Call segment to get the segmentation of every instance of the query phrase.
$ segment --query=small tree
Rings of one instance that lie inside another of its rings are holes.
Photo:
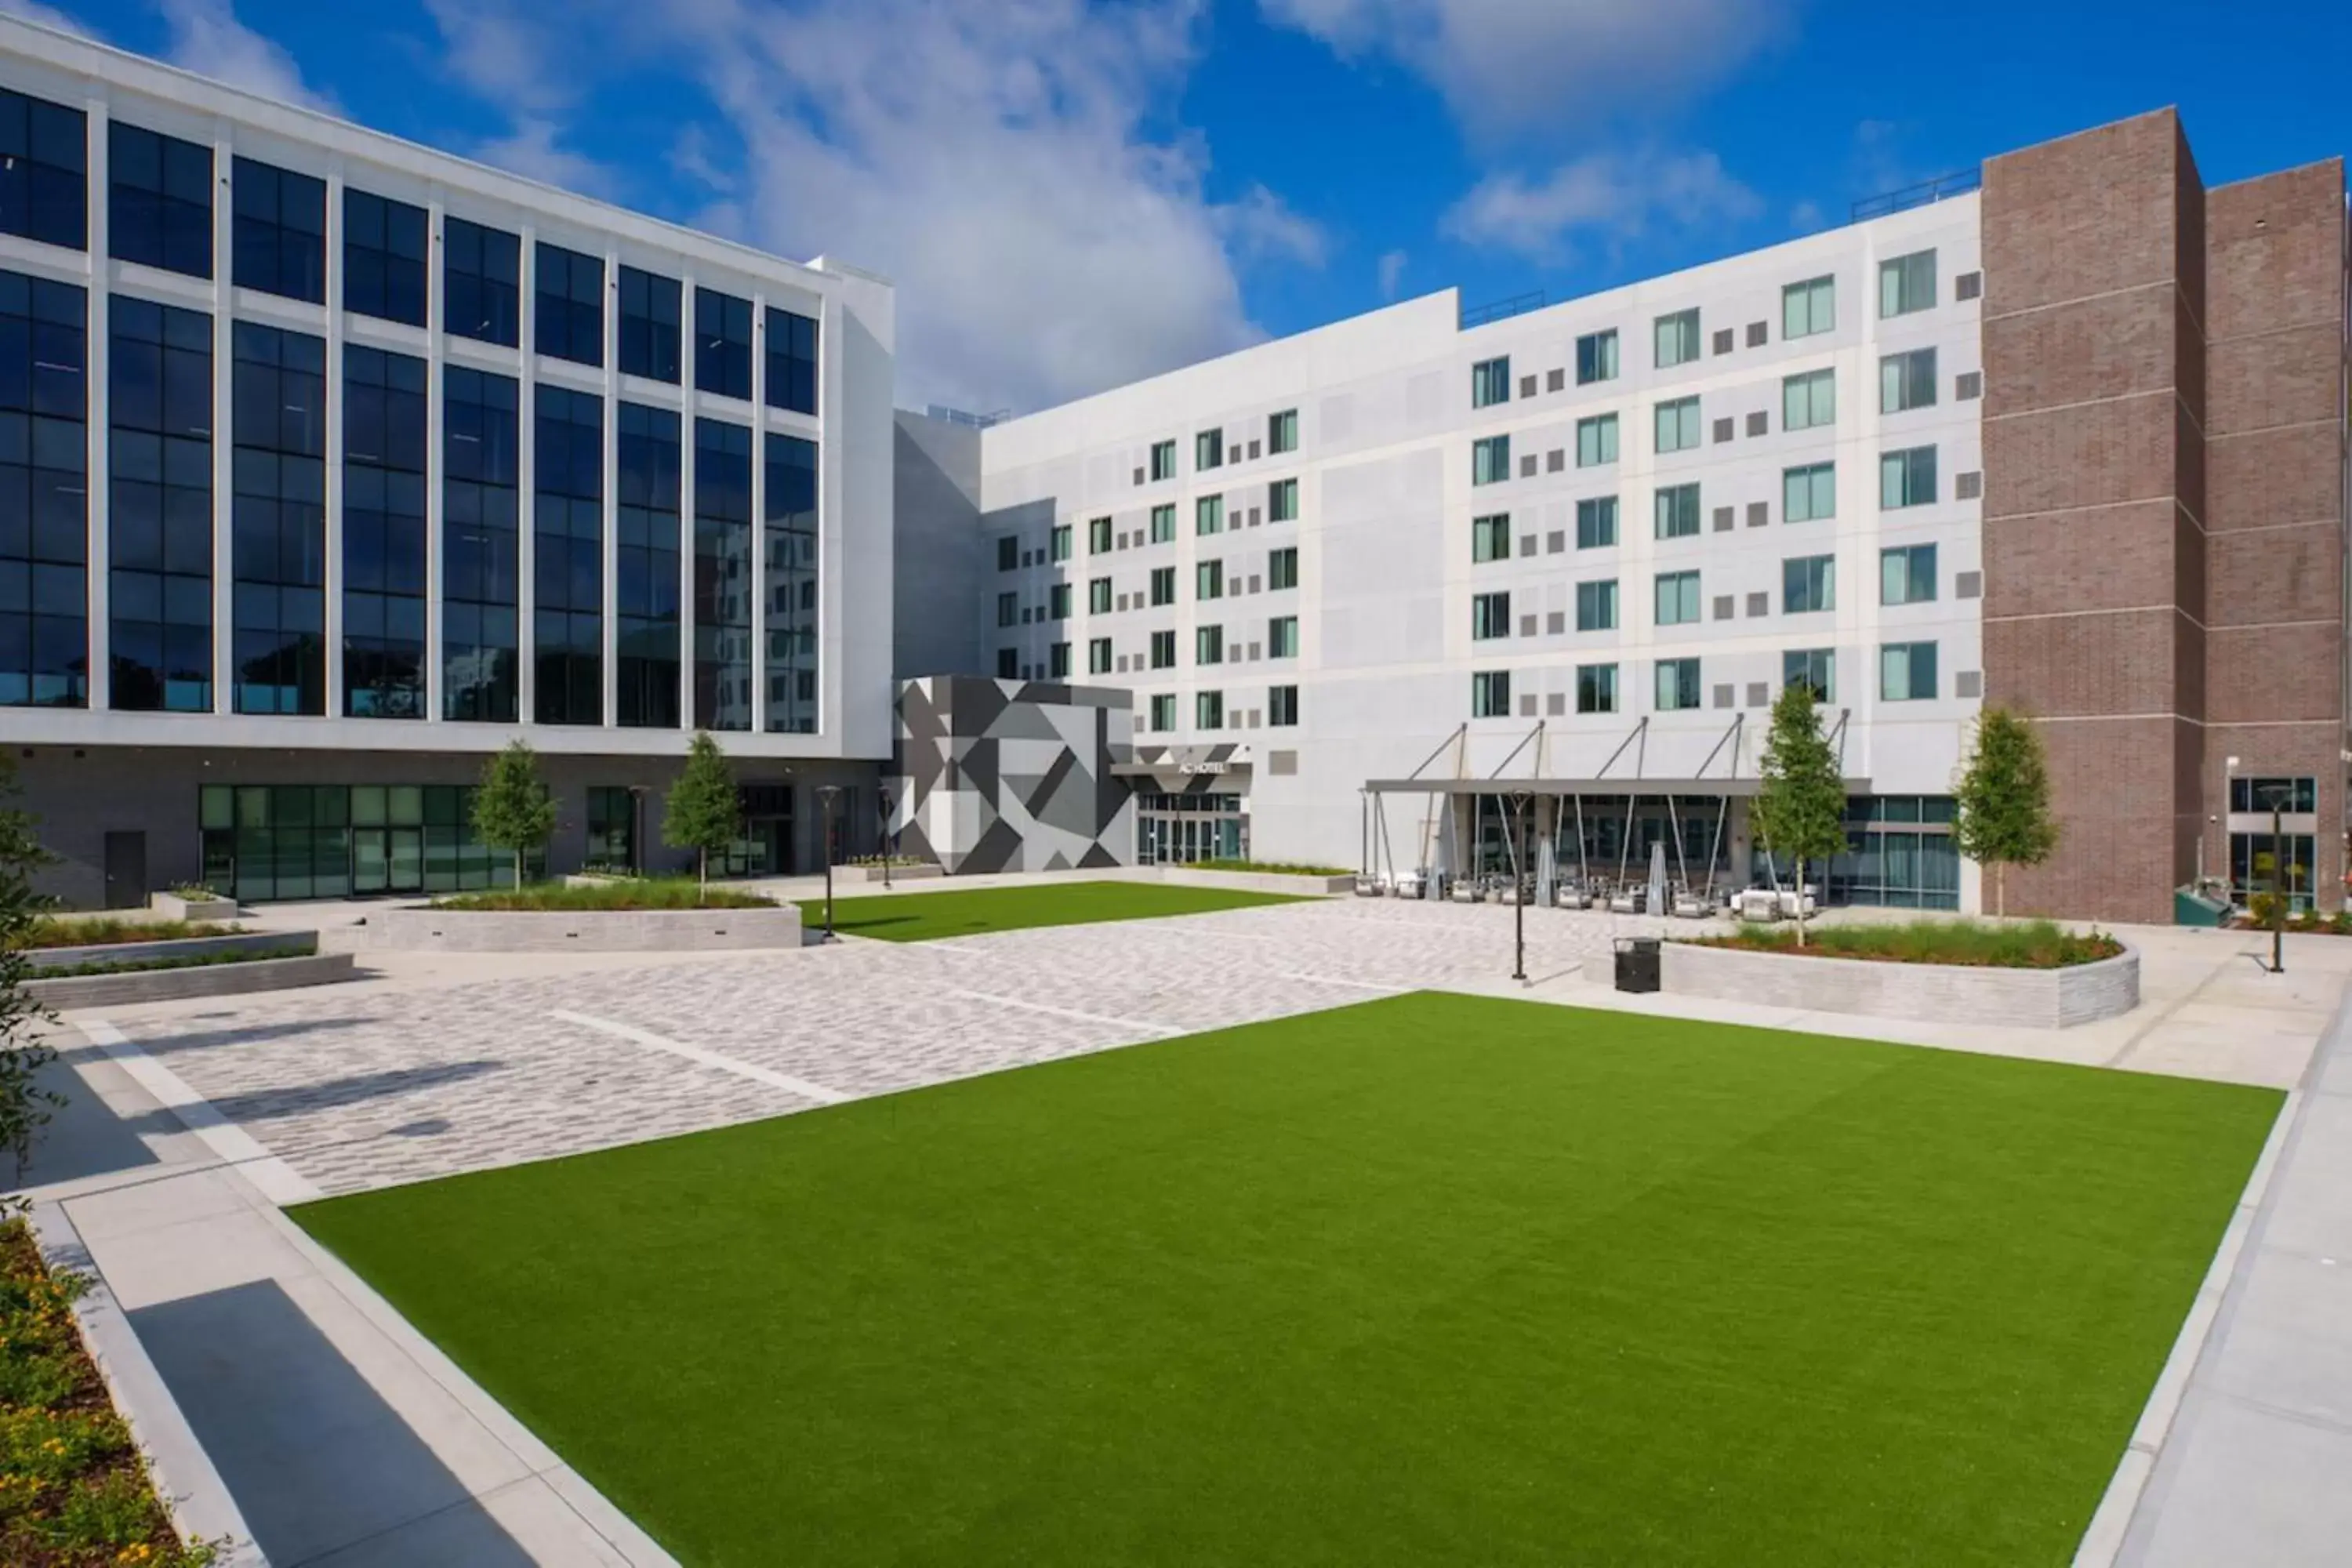
[[[698,882],[707,892],[709,857],[714,853],[723,853],[740,835],[740,798],[723,752],[710,733],[698,731],[691,739],[684,768],[667,796],[663,832],[664,843],[673,847],[696,850]]]
[[[20,1181],[35,1141],[64,1098],[40,1083],[39,1073],[57,1055],[38,1031],[56,1018],[24,988],[31,970],[26,949],[32,928],[52,901],[35,889],[34,874],[55,858],[37,839],[33,817],[15,805],[16,789],[13,763],[0,755],[0,1146],[12,1156]]]
[[[518,738],[488,760],[472,802],[473,825],[478,837],[486,844],[509,850],[513,856],[516,888],[523,887],[525,858],[531,850],[543,848],[554,830],[557,813],[552,796],[539,774],[535,753],[527,742]]]
[[[2035,866],[2046,860],[2056,846],[2059,832],[2050,815],[2050,784],[2041,735],[2028,718],[2005,707],[1994,706],[1984,709],[1977,721],[1971,751],[1956,788],[1954,836],[1959,853],[1994,870],[1996,916],[2005,916],[2005,870],[2011,865]]]
[[[1804,890],[1808,863],[1825,863],[1845,847],[1843,784],[1837,760],[1822,729],[1814,689],[1808,681],[1790,681],[1774,705],[1760,771],[1761,785],[1751,812],[1755,831],[1774,858],[1792,859],[1796,874],[1799,947],[1805,943]]]

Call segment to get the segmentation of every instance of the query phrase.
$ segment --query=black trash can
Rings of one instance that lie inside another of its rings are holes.
[[[1657,993],[1661,988],[1661,940],[1654,938],[1617,938],[1614,943],[1614,984],[1617,991],[1634,994]]]

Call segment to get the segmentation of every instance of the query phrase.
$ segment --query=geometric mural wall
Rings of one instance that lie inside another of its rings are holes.
[[[1110,770],[1132,752],[1133,710],[1127,690],[942,675],[907,681],[899,685],[891,795],[898,853],[936,859],[949,875],[1132,866],[1135,856],[1135,810],[1129,785]]]

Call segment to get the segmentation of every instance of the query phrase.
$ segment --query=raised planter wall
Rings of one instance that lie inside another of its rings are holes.
[[[61,1010],[122,1005],[187,998],[219,996],[331,984],[353,977],[353,955],[342,952],[87,976],[63,976],[26,981],[26,989],[39,1003]]]
[[[845,866],[835,868],[836,876],[846,880],[877,884],[943,878],[945,874],[943,868],[934,862],[912,866],[895,866],[890,868],[887,879],[881,867],[874,866]]]
[[[798,948],[802,943],[802,912],[793,905],[768,908],[697,910],[502,911],[398,908],[382,910],[370,917],[368,946],[391,950],[495,952],[634,952]]]
[[[170,958],[188,958],[229,952],[300,953],[310,952],[317,944],[316,931],[295,931],[242,933],[214,937],[165,939],[149,942],[121,942],[28,950],[26,955],[37,975],[46,970],[72,968],[89,963],[137,962]]]
[[[233,921],[240,912],[238,904],[233,900],[220,897],[191,900],[170,892],[156,892],[150,895],[150,909],[157,918],[169,921]]]
[[[1265,872],[1234,872],[1180,867],[1156,868],[1157,879],[1174,885],[1227,888],[1239,890],[1302,896],[1320,896],[1353,892],[1355,879],[1352,874],[1328,877]]]
[[[2062,1028],[2127,1013],[2139,1003],[2139,953],[2129,946],[2116,958],[2050,971],[1925,964],[1775,954],[1670,942],[1663,944],[1661,980],[1664,993],[1805,1010],[1897,1018],[1941,1018],[1998,1026]]]

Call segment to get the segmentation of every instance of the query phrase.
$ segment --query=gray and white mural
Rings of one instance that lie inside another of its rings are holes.
[[[1133,716],[1129,692],[1062,683],[943,676],[901,682],[898,698],[892,823],[899,853],[936,858],[950,875],[1125,866],[1134,861],[1134,808],[1129,786],[1112,772],[1132,751]]]

